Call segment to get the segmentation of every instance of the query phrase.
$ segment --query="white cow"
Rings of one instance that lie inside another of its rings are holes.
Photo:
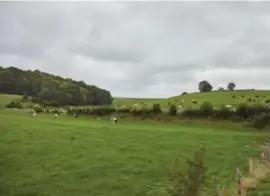
[[[117,124],[117,117],[113,116],[112,115],[111,119],[113,122],[113,124]]]
[[[53,118],[54,119],[59,115],[56,113],[54,113]]]

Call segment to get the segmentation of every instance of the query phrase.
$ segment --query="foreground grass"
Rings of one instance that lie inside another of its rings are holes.
[[[214,189],[217,184],[228,185],[235,184],[235,167],[247,168],[247,157],[258,152],[259,141],[266,137],[265,133],[239,131],[228,129],[209,128],[209,126],[190,125],[137,123],[124,121],[117,125],[113,125],[107,120],[74,119],[62,116],[55,120],[46,115],[40,115],[33,117],[28,114],[19,112],[6,112],[0,111],[0,128],[0,195],[6,196],[11,195],[48,195],[53,196],[70,195],[131,196],[167,196],[166,187],[168,174],[176,158],[184,162],[202,144],[206,145],[207,178],[205,191],[210,195],[214,195]]]

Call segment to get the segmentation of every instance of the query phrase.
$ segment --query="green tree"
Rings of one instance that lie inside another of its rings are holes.
[[[208,92],[212,91],[213,87],[212,86],[208,81],[204,80],[200,82],[198,86],[200,92]]]
[[[219,87],[218,90],[219,91],[224,91],[225,89],[223,87]]]
[[[19,69],[15,67],[9,67],[5,68],[1,67],[0,72],[0,93],[16,94],[23,95],[31,96],[33,101],[37,103],[48,105],[58,106],[69,105],[111,105],[113,100],[111,95],[109,91],[104,89],[98,88],[97,86],[85,84],[83,81],[75,81],[71,79],[53,75],[36,70],[32,71],[28,70],[27,71]]]
[[[161,104],[153,104],[152,110],[155,115],[157,115],[161,113],[162,111],[160,105]]]
[[[169,109],[169,114],[172,116],[176,116],[177,112],[177,106],[175,104],[171,104],[170,108]]]
[[[229,82],[227,86],[227,89],[231,91],[233,91],[236,86],[235,83],[231,82]]]

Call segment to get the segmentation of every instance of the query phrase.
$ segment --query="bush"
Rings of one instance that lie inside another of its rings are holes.
[[[248,98],[248,102],[252,102],[252,98]]]
[[[254,119],[253,123],[253,127],[259,130],[260,130],[266,127],[267,125],[267,121],[264,116],[265,115],[257,115],[259,116],[255,116]]]
[[[169,114],[172,116],[176,116],[177,112],[177,108],[175,104],[172,104],[169,109]]]
[[[239,104],[236,109],[236,114],[240,117],[245,119],[246,118],[250,116],[248,105],[244,103],[240,104]]]
[[[168,189],[168,193],[172,196],[197,196],[201,195],[202,187],[204,183],[205,177],[206,168],[204,162],[204,153],[205,151],[203,147],[195,154],[195,156],[191,159],[186,160],[188,168],[185,173],[180,170],[179,168],[183,168],[184,167],[179,166],[177,160],[176,161],[175,167],[169,176],[170,183],[170,187]]]
[[[184,110],[181,114],[181,116],[186,117],[197,117],[201,116],[201,111],[198,109],[186,109],[188,110]]]
[[[222,106],[219,110],[215,110],[214,112],[214,116],[217,118],[222,119],[227,119],[232,118],[235,114],[236,113],[230,110],[230,109],[225,106]]]
[[[189,93],[186,92],[184,92],[180,95],[185,95]]]
[[[269,104],[270,103],[270,99],[264,101],[266,102],[264,103]]]
[[[161,113],[162,112],[160,104],[153,104],[152,110],[155,115],[157,115]]]
[[[43,108],[38,104],[35,104],[33,107],[34,111],[37,113],[42,113],[43,112]]]
[[[234,99],[237,97],[234,95],[231,97]]]
[[[192,100],[193,105],[194,104],[197,104],[197,100]]]
[[[22,109],[23,107],[21,103],[21,102],[12,101],[8,104],[4,106],[7,108],[13,108]]]
[[[214,112],[213,105],[209,102],[203,102],[201,106],[200,105],[200,109],[201,115],[206,117],[214,115],[213,114],[213,110]]]
[[[130,108],[124,105],[125,106],[118,107],[116,110],[117,113],[130,113]]]

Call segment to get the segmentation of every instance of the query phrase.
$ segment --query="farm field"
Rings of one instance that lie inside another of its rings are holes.
[[[235,184],[235,167],[241,167],[243,171],[248,169],[247,161],[248,157],[258,153],[260,142],[269,135],[263,132],[245,130],[235,130],[231,128],[216,128],[202,125],[160,124],[153,124],[144,122],[120,121],[120,124],[114,125],[107,119],[101,120],[90,119],[85,117],[74,119],[70,117],[60,115],[57,119],[53,120],[51,115],[40,114],[35,117],[23,112],[0,111],[0,166],[0,195],[6,196],[13,195],[46,195],[55,196],[74,195],[87,196],[92,195],[97,196],[168,196],[167,190],[168,176],[176,158],[182,163],[181,168],[185,168],[184,163],[203,143],[206,148],[205,162],[207,166],[205,192],[209,195],[213,195],[217,184],[227,186]]]
[[[232,105],[236,105],[244,102],[249,103],[248,100],[249,98],[256,99],[256,103],[264,103],[265,101],[270,99],[270,91],[268,90],[237,90],[233,91],[216,91],[201,93],[200,92],[187,94],[185,95],[181,95],[173,97],[161,99],[154,99],[132,98],[114,98],[114,100],[113,104],[116,105],[128,105],[139,104],[142,102],[146,104],[151,104],[158,103],[163,107],[168,107],[169,102],[183,105],[185,107],[198,107],[201,103],[205,101],[210,102],[215,106],[227,105],[228,104]],[[199,102],[196,105],[192,103],[192,100],[196,100]],[[235,96],[235,98],[232,97]],[[181,101],[184,100],[184,102]]]

